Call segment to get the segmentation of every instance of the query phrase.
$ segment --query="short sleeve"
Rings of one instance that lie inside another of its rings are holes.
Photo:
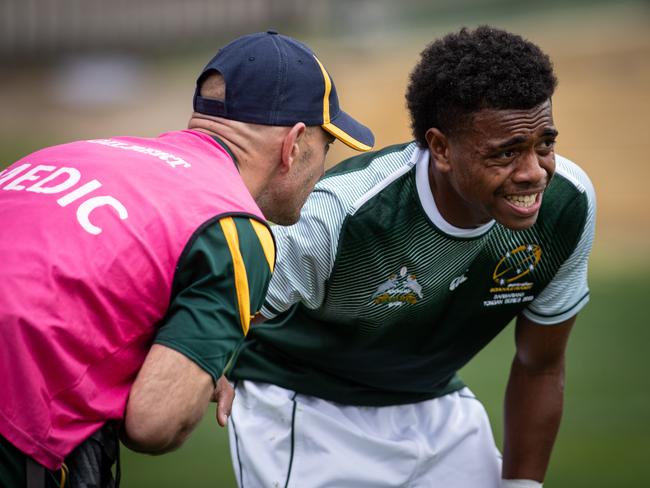
[[[193,237],[180,259],[174,281],[170,306],[154,341],[171,348],[183,354],[196,363],[217,381],[235,348],[247,333],[251,317],[261,308],[274,265],[275,253],[273,238],[267,226],[251,218],[241,217],[226,217],[203,226]]]
[[[576,165],[568,160],[558,157],[558,166],[565,176],[572,180],[576,186],[584,191],[587,199],[587,213],[582,233],[577,245],[573,252],[561,266],[555,276],[549,284],[531,303],[523,312],[524,316],[533,322],[543,325],[552,325],[560,323],[576,315],[587,303],[589,299],[589,291],[587,279],[588,261],[594,239],[596,215],[596,199],[594,187],[585,172]]]

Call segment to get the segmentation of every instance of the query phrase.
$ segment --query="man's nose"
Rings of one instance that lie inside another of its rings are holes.
[[[516,169],[513,176],[513,181],[520,183],[525,183],[538,184],[546,180],[548,173],[543,164],[542,158],[534,151],[526,151],[518,160]]]

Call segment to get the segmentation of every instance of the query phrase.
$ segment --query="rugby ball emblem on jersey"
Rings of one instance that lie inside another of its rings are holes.
[[[541,247],[536,244],[522,245],[506,253],[498,263],[493,272],[493,278],[494,282],[502,286],[516,281],[531,272],[540,261],[542,253]]]

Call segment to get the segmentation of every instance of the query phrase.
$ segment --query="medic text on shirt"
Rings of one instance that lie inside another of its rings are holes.
[[[5,191],[24,191],[42,194],[61,195],[56,201],[59,206],[66,207],[75,202],[80,202],[76,212],[76,218],[83,229],[90,234],[97,235],[101,233],[102,229],[90,221],[90,214],[99,207],[106,206],[112,207],[122,221],[128,218],[128,211],[120,201],[109,195],[101,195],[86,197],[103,186],[98,180],[94,179],[74,188],[82,178],[79,169],[68,167],[58,167],[40,164],[32,167],[32,163],[24,163],[18,166],[4,170],[0,172],[0,188]]]

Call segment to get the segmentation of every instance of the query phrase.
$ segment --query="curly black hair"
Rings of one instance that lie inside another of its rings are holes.
[[[411,125],[414,137],[421,147],[427,147],[425,132],[433,127],[450,136],[458,131],[472,114],[482,109],[530,109],[551,98],[557,84],[550,59],[539,47],[515,34],[488,26],[481,26],[472,31],[464,28],[429,44],[421,53],[421,59],[412,72],[406,94],[407,105],[411,116]]]

